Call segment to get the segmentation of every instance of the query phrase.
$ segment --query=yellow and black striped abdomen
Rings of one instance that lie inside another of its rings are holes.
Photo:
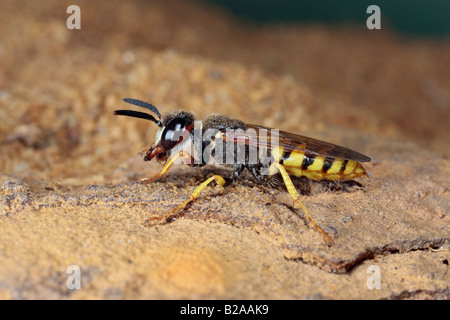
[[[287,172],[295,176],[304,176],[313,180],[348,180],[359,177],[366,176],[367,172],[358,161],[335,158],[330,158],[322,156],[308,154],[300,151],[284,152],[282,146],[272,151],[275,161],[277,161],[285,167]]]

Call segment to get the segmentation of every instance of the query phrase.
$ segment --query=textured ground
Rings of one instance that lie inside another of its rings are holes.
[[[66,5],[54,0],[22,6],[10,0],[0,3],[0,297],[4,299],[61,298],[140,298],[375,299],[450,299],[450,195],[449,127],[450,119],[450,71],[449,40],[402,39],[387,32],[372,32],[362,28],[310,26],[259,28],[242,25],[219,10],[187,1],[115,2],[109,5],[81,1],[82,29],[70,31],[66,28]],[[163,214],[186,200],[197,184],[219,169],[173,168],[166,179],[147,185],[137,183],[138,178],[153,176],[161,167],[156,163],[144,163],[140,152],[150,145],[157,130],[152,123],[136,119],[113,117],[113,110],[126,107],[121,98],[132,97],[152,102],[163,111],[184,108],[201,118],[216,111],[248,121],[304,134],[350,147],[373,158],[366,166],[372,177],[335,186],[299,179],[295,182],[315,220],[333,237],[334,243],[328,248],[320,235],[310,227],[285,190],[260,186],[247,177],[238,184],[225,189],[215,186],[206,189],[197,202],[188,209],[184,218],[165,226],[149,226],[147,218]],[[66,269],[73,264],[81,268],[81,290],[68,290]],[[380,280],[378,289],[369,289],[375,277]]]

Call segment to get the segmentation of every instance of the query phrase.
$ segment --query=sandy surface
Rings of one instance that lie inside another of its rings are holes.
[[[53,0],[21,6],[13,1],[4,0],[0,7],[0,299],[129,299],[133,298],[344,299],[450,299],[450,195],[449,127],[450,119],[450,68],[450,43],[446,40],[403,39],[387,33],[348,27],[299,26],[258,28],[240,24],[221,11],[185,1],[115,2],[108,6],[81,1],[82,30],[66,29],[66,5]],[[113,117],[113,110],[128,107],[120,100],[125,96],[152,102],[164,112],[180,108],[193,112],[200,118],[217,111],[247,121],[307,135],[350,147],[373,158],[366,166],[372,178],[333,185],[297,179],[296,184],[312,216],[334,238],[333,246],[326,246],[321,236],[310,227],[285,190],[259,185],[246,176],[240,183],[225,189],[212,185],[186,212],[184,218],[164,226],[150,226],[147,218],[164,214],[185,200],[203,179],[222,170],[175,167],[164,180],[147,185],[137,183],[139,178],[155,175],[161,166],[143,161],[141,152],[153,142],[156,127],[149,122],[136,119]],[[80,267],[81,290],[67,288],[68,267],[74,265]]]

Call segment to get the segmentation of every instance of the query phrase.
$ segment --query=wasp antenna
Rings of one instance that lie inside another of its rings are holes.
[[[156,120],[152,115],[145,113],[137,111],[129,110],[118,110],[114,111],[115,116],[116,115],[121,115],[138,118],[149,120],[156,123],[159,126],[161,126],[161,121]]]
[[[161,121],[161,115],[157,108],[153,105],[136,99],[127,98],[123,98],[123,101],[137,106],[145,108],[155,113]]]

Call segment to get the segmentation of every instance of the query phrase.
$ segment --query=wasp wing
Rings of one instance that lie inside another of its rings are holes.
[[[283,151],[287,152],[298,151],[311,155],[350,160],[361,162],[370,162],[370,158],[356,151],[337,145],[308,137],[284,131],[275,130],[271,128],[258,125],[246,124],[247,130],[243,131],[229,130],[223,132],[223,140],[235,143],[244,143],[253,146],[271,149],[279,147],[283,147]]]

